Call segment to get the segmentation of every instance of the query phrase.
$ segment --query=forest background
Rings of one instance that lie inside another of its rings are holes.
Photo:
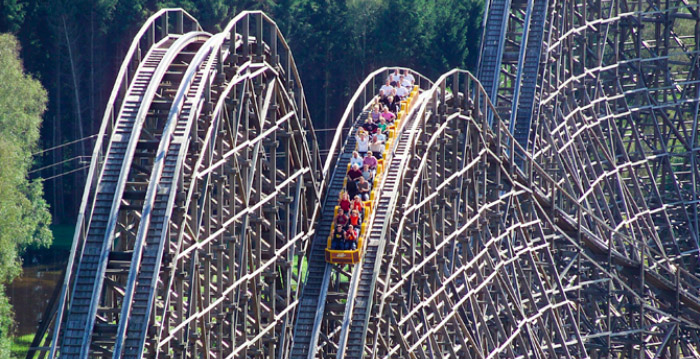
[[[4,244],[2,237],[11,231],[0,227],[0,255],[7,249],[15,269],[0,275],[0,356],[5,357],[13,331],[4,288],[18,273],[19,258],[15,252],[47,243],[50,239],[43,228],[50,223],[37,179],[43,178],[44,195],[54,223],[70,232],[77,214],[95,136],[117,72],[132,38],[148,16],[163,7],[182,7],[199,20],[205,31],[217,32],[241,10],[264,10],[276,21],[292,50],[299,69],[315,128],[332,138],[333,131],[357,85],[377,67],[394,65],[410,67],[433,79],[448,70],[457,67],[472,69],[477,60],[484,0],[140,0],[0,0],[0,33],[12,33],[17,41],[8,36],[0,45],[0,51],[17,48],[32,87],[37,79],[46,90],[30,88],[37,95],[31,108],[31,127],[36,135],[23,143],[23,155],[15,177],[22,179],[28,176],[32,181],[23,181],[17,188],[24,191],[27,202],[16,206],[41,214],[28,217],[29,225],[24,231],[31,237],[21,243]],[[6,102],[21,101],[22,91],[11,91],[6,94]],[[3,196],[13,198],[13,191],[0,192],[0,213],[3,208]],[[0,117],[0,136],[4,126],[15,124]],[[54,235],[71,239],[70,233],[61,234],[54,226]],[[38,132],[42,111],[43,123]]]

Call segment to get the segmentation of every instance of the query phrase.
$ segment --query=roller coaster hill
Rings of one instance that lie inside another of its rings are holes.
[[[204,31],[193,17],[181,9],[164,9],[151,16],[134,38],[118,74],[97,137],[65,276],[45,314],[27,358],[364,358],[502,358],[700,358],[700,287],[698,229],[698,109],[700,105],[700,5],[685,1],[492,0],[486,4],[479,65],[475,75],[456,68],[431,81],[414,70],[415,83],[387,139],[365,212],[357,249],[336,250],[330,240],[339,195],[347,185],[346,175],[359,132],[386,77],[400,68],[378,68],[362,82],[350,100],[326,155],[322,157],[293,55],[276,24],[262,12],[241,12],[216,34]]]

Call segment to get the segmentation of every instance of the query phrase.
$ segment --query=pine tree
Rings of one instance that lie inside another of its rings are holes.
[[[32,162],[32,153],[36,151],[42,115],[46,108],[47,97],[46,92],[38,81],[24,74],[18,53],[19,49],[17,41],[12,35],[0,35],[0,169],[0,247],[0,358],[9,358],[10,338],[12,323],[12,312],[5,293],[5,286],[21,273],[21,252],[31,246],[48,246],[52,240],[51,231],[47,228],[51,221],[47,205],[43,198],[43,189],[40,181],[27,181],[27,174]]]

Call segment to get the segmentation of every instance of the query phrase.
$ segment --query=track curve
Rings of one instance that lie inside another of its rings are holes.
[[[325,265],[323,253],[332,209],[353,142],[352,131],[389,68],[378,69],[363,82],[351,100],[323,164],[292,53],[274,22],[262,12],[242,12],[218,34],[204,34],[195,19],[182,10],[166,9],[151,17],[134,39],[116,81],[98,136],[65,279],[51,317],[43,322],[34,349],[49,351],[49,357],[181,357],[186,358],[281,357],[398,357],[700,357],[700,275],[698,263],[697,156],[698,103],[698,35],[680,32],[700,28],[699,8],[694,4],[651,1],[647,10],[619,0],[594,5],[576,0],[515,2],[492,0],[487,8],[478,77],[461,70],[450,71],[433,83],[420,77],[425,92],[402,139],[390,177],[392,188],[375,213],[384,217],[370,235],[377,250],[356,269]],[[645,42],[645,24],[672,41]]]
[[[312,231],[319,192],[316,171],[321,161],[294,60],[276,25],[262,12],[239,13],[218,35],[184,31],[183,21],[188,15],[178,10],[163,10],[144,25],[129,53],[139,57],[145,40],[156,40],[158,25],[171,27],[182,32],[166,32],[144,59],[141,68],[155,67],[153,79],[136,75],[131,87],[143,88],[144,97],[126,90],[121,108],[129,108],[146,126],[140,139],[140,129],[123,129],[119,119],[111,130],[112,117],[105,114],[104,137],[111,137],[105,167],[91,172],[111,171],[110,149],[122,140],[130,143],[122,158],[135,164],[116,170],[127,190],[124,199],[115,197],[112,206],[122,204],[112,217],[119,232],[105,236],[104,248],[92,251],[80,233],[73,253],[78,270],[66,275],[66,288],[78,291],[84,267],[91,267],[88,256],[95,251],[109,270],[103,275],[108,286],[85,298],[62,296],[54,331],[50,356],[105,357],[120,358],[177,354],[187,356],[227,352],[233,355],[258,347],[267,333],[285,333],[292,320],[293,301],[301,273],[294,261]],[[83,325],[83,339],[74,342],[75,316],[83,300],[98,311],[99,331]],[[249,297],[240,295],[241,287],[257,291],[264,288],[268,294],[245,305]],[[276,286],[285,292],[286,304],[277,310]],[[206,321],[206,342],[192,336]],[[127,80],[115,84],[114,93],[120,93]],[[141,101],[133,111],[130,98]],[[100,178],[95,188],[106,190]],[[99,211],[89,210],[94,218]],[[166,45],[172,50],[159,50]]]

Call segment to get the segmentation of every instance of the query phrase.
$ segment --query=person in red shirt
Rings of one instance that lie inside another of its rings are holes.
[[[357,181],[359,177],[362,177],[362,172],[357,164],[353,164],[350,169],[347,173],[349,180]]]
[[[347,217],[342,209],[339,209],[338,213],[336,217],[336,227],[341,227],[345,228],[347,226],[348,222],[348,217]]]
[[[348,193],[344,192],[341,196],[339,203],[340,208],[347,213],[349,213],[351,209],[351,202]]]
[[[347,230],[345,233],[345,250],[355,250],[357,247],[357,242],[358,236],[357,232],[352,225],[349,225]]]

